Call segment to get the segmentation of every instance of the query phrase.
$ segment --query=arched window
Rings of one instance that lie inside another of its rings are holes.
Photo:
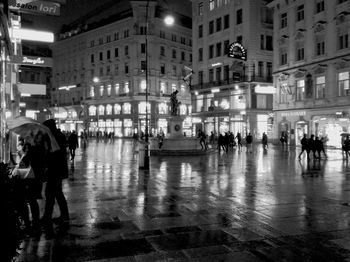
[[[115,104],[114,107],[114,114],[120,114],[121,112],[121,106],[119,104]]]
[[[98,108],[99,115],[104,115],[105,111],[105,107],[102,105],[101,104]]]
[[[90,106],[89,109],[89,115],[91,116],[95,116],[96,114],[96,106]]]
[[[111,115],[112,113],[112,107],[109,103],[107,106],[106,104],[106,115]]]
[[[123,106],[123,114],[131,114],[131,104],[129,103],[124,103]]]
[[[146,80],[141,80],[140,84],[140,88],[141,92],[145,92],[146,90]]]

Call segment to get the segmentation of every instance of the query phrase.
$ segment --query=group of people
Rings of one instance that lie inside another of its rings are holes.
[[[304,134],[303,137],[300,142],[302,147],[302,150],[299,155],[298,158],[300,160],[303,153],[306,152],[308,160],[310,157],[310,153],[312,152],[313,159],[321,159],[321,153],[323,153],[325,157],[327,157],[324,146],[324,142],[323,139],[321,139],[313,134],[308,139],[307,134]],[[317,156],[316,154],[317,152]]]
[[[36,234],[41,232],[42,227],[48,236],[54,234],[54,223],[58,225],[60,230],[66,229],[69,224],[69,215],[67,202],[62,189],[62,180],[68,177],[68,171],[66,147],[67,143],[65,135],[56,127],[55,119],[48,119],[43,124],[49,128],[60,149],[53,151],[52,146],[52,142],[47,134],[43,132],[39,132],[32,138],[19,138],[17,152],[20,160],[16,161],[12,157],[12,161],[15,166],[14,170],[20,168],[31,168],[34,174],[32,178],[18,179],[18,174],[13,172],[11,176],[16,182],[16,205],[19,213],[24,223],[25,229],[30,234]],[[40,219],[40,212],[38,200],[42,198],[42,186],[46,182],[45,193],[45,204],[43,216]],[[60,217],[53,219],[53,213],[54,207],[56,200],[59,207],[60,213]],[[28,207],[28,203],[30,208],[30,213]]]

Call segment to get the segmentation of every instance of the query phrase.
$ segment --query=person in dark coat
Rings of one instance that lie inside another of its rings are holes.
[[[301,158],[301,156],[305,150],[307,154],[307,159],[309,159],[309,154],[310,150],[308,144],[308,139],[306,134],[304,134],[302,139],[300,140],[302,148],[302,150],[299,155],[298,157],[299,161]]]
[[[76,147],[77,149],[79,146],[78,141],[78,137],[75,131],[73,130],[69,137],[68,138],[68,145],[71,158],[71,160],[74,160],[75,156]]]
[[[50,152],[48,155],[47,168],[47,181],[45,193],[46,199],[44,214],[42,218],[42,223],[44,227],[48,234],[53,233],[53,226],[52,215],[54,207],[55,201],[56,200],[58,204],[60,211],[60,217],[56,220],[60,225],[64,226],[68,225],[69,221],[69,215],[67,202],[62,190],[62,180],[68,177],[68,168],[66,154],[66,139],[63,133],[57,130],[55,120],[53,119],[48,119],[43,124],[49,128],[52,133],[58,144],[60,149],[54,152]]]
[[[237,140],[238,149],[241,150],[242,146],[242,138],[240,132],[237,132],[236,138]]]
[[[309,152],[312,151],[313,153],[313,157],[314,159],[318,158],[316,157],[316,153],[317,149],[316,151],[315,135],[312,134],[308,141]]]

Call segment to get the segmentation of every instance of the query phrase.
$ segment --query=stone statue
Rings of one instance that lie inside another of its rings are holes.
[[[171,94],[170,98],[171,106],[171,115],[174,116],[178,115],[178,108],[181,103],[181,102],[178,101],[176,96],[178,92],[178,90],[176,90]]]

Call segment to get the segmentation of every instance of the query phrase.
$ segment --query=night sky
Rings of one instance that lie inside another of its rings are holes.
[[[74,21],[78,18],[86,14],[102,5],[106,4],[112,0],[67,0],[66,4],[61,6],[61,13],[60,17],[48,16],[41,16],[29,14],[22,14],[22,26],[26,28],[33,28],[40,30],[52,31],[58,33],[61,28],[62,24],[68,24]],[[185,15],[191,16],[191,4],[190,0],[161,0],[160,2],[165,4],[165,6],[169,6],[170,9]],[[111,2],[123,2],[126,0],[115,0]]]

